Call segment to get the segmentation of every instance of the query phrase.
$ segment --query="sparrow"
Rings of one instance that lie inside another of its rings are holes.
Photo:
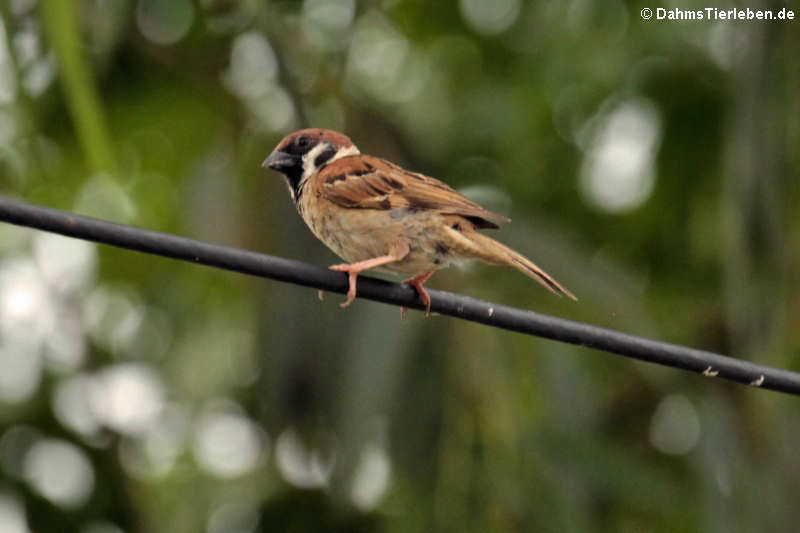
[[[477,230],[497,228],[510,219],[485,209],[437,179],[405,169],[384,159],[361,153],[346,135],[330,130],[311,128],[297,131],[286,136],[261,165],[282,174],[298,212],[313,234],[347,263],[331,265],[332,270],[348,273],[349,289],[342,307],[350,305],[356,296],[356,278],[362,271],[373,269],[409,277],[402,282],[414,286],[429,314],[432,300],[423,286],[434,272],[466,259],[476,259],[490,264],[511,266],[538,282],[551,292],[577,300],[573,294],[526,257]]]

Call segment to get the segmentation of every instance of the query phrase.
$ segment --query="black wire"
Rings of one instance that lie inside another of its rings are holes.
[[[640,360],[683,369],[758,387],[800,395],[800,374],[756,364],[710,352],[652,340],[607,329],[441,291],[429,289],[434,312],[505,329],[605,351]],[[197,263],[205,265],[344,294],[348,289],[347,275],[301,262],[114,223],[0,197],[0,220],[81,239]],[[358,297],[411,308],[424,309],[415,291],[412,287],[359,275],[357,289]]]

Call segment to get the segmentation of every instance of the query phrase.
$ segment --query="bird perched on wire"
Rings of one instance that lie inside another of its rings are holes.
[[[439,180],[404,169],[388,161],[361,153],[347,136],[330,130],[313,128],[297,131],[285,137],[262,164],[284,175],[292,199],[299,213],[314,235],[347,263],[334,265],[329,268],[349,274],[349,289],[343,307],[350,305],[356,296],[356,280],[359,273],[371,268],[411,277],[403,282],[415,287],[428,313],[432,302],[423,284],[436,271],[464,259],[478,259],[490,264],[511,266],[537,281],[550,291],[576,300],[574,295],[526,257],[477,230],[497,228],[499,223],[511,221],[505,217],[488,211]]]

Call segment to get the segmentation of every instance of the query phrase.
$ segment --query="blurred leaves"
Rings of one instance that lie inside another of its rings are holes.
[[[515,219],[498,237],[536,260],[580,297],[579,305],[557,300],[513,272],[473,265],[437,274],[432,286],[796,369],[800,343],[798,217],[798,76],[793,60],[800,44],[788,23],[643,21],[638,2],[425,1],[79,0],[12,0],[0,4],[0,186],[6,195],[163,231],[327,264],[338,261],[301,225],[281,181],[260,168],[260,162],[286,132],[309,125],[343,130],[366,152],[445,180],[489,207]],[[574,348],[436,317],[399,321],[396,309],[360,301],[342,312],[335,296],[320,302],[311,291],[2,225],[0,242],[0,531],[67,530],[86,532],[149,531],[606,531],[789,530],[797,520],[797,431],[790,399]]]

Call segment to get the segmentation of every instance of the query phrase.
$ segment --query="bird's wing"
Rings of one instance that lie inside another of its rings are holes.
[[[321,169],[318,177],[319,189],[326,199],[343,207],[386,210],[399,209],[436,211],[442,214],[460,215],[468,219],[478,228],[497,228],[498,223],[510,222],[508,218],[486,210],[441,181],[424,175],[408,171],[387,161],[367,155],[357,155],[339,159]]]

